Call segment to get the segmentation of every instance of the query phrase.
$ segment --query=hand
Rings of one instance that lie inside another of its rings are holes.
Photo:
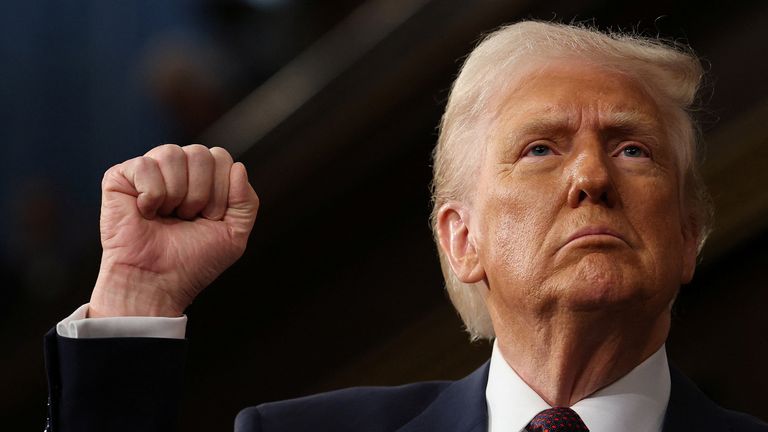
[[[217,147],[162,145],[143,155],[114,166],[105,173],[102,183],[102,200],[100,225],[103,253],[99,275],[91,298],[89,317],[120,316],[179,316],[200,292],[243,254],[259,205],[258,197],[249,183],[244,165],[233,161],[227,150]]]

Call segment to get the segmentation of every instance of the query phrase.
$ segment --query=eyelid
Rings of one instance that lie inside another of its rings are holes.
[[[547,148],[551,151],[553,155],[560,155],[561,153],[557,151],[553,142],[545,140],[535,140],[523,148],[523,150],[521,153],[521,157],[524,157],[530,153],[534,148],[539,146],[543,146]]]
[[[651,158],[653,155],[649,147],[638,141],[627,140],[621,142],[617,145],[615,150],[611,156],[615,157],[619,156],[623,150],[630,146],[637,147],[645,153],[644,157]]]

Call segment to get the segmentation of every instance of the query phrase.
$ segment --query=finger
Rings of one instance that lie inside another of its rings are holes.
[[[177,209],[177,215],[182,218],[187,219],[193,219],[205,208],[208,203],[211,193],[214,170],[214,160],[209,150],[204,146],[197,144],[181,147],[187,158],[187,193]]]
[[[248,175],[245,167],[242,163],[238,162],[233,164],[230,173],[230,183],[228,199],[228,207],[224,217],[224,221],[231,226],[233,232],[239,240],[246,241],[254,223],[258,210],[260,204],[258,196],[248,181]]]
[[[116,166],[109,170],[105,176],[104,193],[118,192],[136,196],[136,205],[141,215],[148,220],[155,217],[157,211],[164,201],[166,192],[162,175],[156,161],[148,157],[137,157]],[[127,180],[127,184],[121,181],[121,179]]]
[[[220,220],[224,215],[227,208],[228,200],[230,177],[230,173],[233,162],[231,155],[224,149],[219,147],[212,147],[210,152],[214,159],[214,171],[213,184],[210,198],[207,205],[202,212],[203,217],[213,220]]]
[[[153,148],[144,155],[156,160],[162,175],[165,184],[166,192],[165,200],[158,210],[159,214],[165,216],[170,215],[182,202],[187,193],[187,183],[188,179],[186,155],[180,146],[172,144],[166,144]]]

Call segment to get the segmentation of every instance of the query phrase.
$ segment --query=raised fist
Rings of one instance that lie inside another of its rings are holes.
[[[243,254],[259,205],[258,197],[249,183],[245,167],[240,163],[234,163],[228,152],[221,148],[207,148],[201,145],[180,146],[168,144],[154,148],[144,155],[114,166],[105,173],[102,183],[102,200],[100,225],[103,253],[99,275],[90,301],[89,317],[120,316],[179,316],[200,292]]]

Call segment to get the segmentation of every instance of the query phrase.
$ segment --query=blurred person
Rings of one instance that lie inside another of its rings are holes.
[[[768,425],[752,417],[720,408],[668,363],[664,345],[670,328],[671,308],[681,284],[689,282],[710,227],[710,206],[697,172],[697,131],[689,113],[702,76],[701,63],[688,49],[627,34],[605,34],[584,27],[525,21],[492,32],[471,52],[454,84],[442,121],[434,159],[432,224],[450,296],[472,338],[494,339],[490,361],[460,381],[420,383],[390,388],[354,388],[247,408],[236,417],[235,431],[617,431],[767,431]],[[55,431],[173,430],[181,391],[185,323],[184,310],[203,289],[243,254],[260,203],[243,166],[218,147],[164,145],[109,169],[104,176],[101,220],[102,262],[91,300],[46,335],[46,356],[50,389],[49,429]]]

